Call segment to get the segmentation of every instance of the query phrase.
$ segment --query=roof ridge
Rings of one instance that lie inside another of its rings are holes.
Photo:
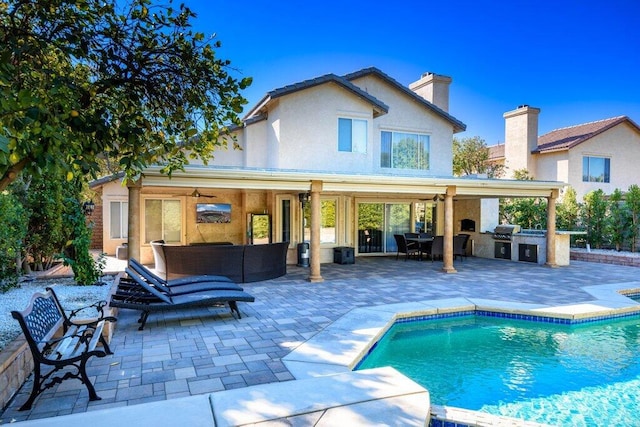
[[[547,133],[547,134],[552,133],[558,131],[575,128],[598,123],[607,121],[611,121],[623,119],[627,117],[628,116],[622,115],[621,116],[617,116],[609,118],[597,120],[592,121],[574,125],[558,128],[552,130],[548,132]]]

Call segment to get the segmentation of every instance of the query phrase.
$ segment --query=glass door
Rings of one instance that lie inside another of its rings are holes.
[[[384,204],[380,203],[359,203],[358,208],[358,253],[380,253],[384,252],[383,242],[384,222]]]
[[[411,232],[411,218],[410,213],[411,209],[411,205],[407,203],[403,204],[389,204],[385,205],[386,227],[387,232],[385,236],[386,246],[386,252],[397,253],[397,245],[395,241],[394,234],[403,234],[407,232]]]
[[[400,204],[370,203],[358,203],[358,253],[394,253],[398,250],[394,238],[394,234],[402,234],[411,231],[411,219],[410,215],[411,207],[409,203]]]

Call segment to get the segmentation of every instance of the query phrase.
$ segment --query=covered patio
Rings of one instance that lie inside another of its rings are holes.
[[[191,166],[182,173],[176,173],[171,177],[162,174],[158,168],[150,168],[138,182],[128,184],[128,234],[129,256],[150,263],[149,235],[144,236],[148,227],[145,221],[147,200],[165,198],[174,201],[182,200],[185,214],[178,244],[189,244],[206,242],[218,232],[195,223],[195,215],[191,216],[198,199],[187,195],[201,192],[210,194],[209,203],[225,203],[232,207],[231,221],[217,228],[222,231],[217,235],[219,240],[228,240],[235,244],[247,244],[251,233],[245,218],[255,212],[271,215],[272,223],[270,237],[272,242],[289,241],[289,264],[295,263],[296,244],[308,241],[310,248],[310,265],[308,281],[319,282],[324,280],[320,264],[331,262],[333,247],[354,246],[358,257],[359,235],[359,205],[368,203],[411,205],[411,226],[403,231],[413,231],[416,220],[415,204],[426,201],[433,205],[435,213],[433,235],[443,235],[444,245],[442,271],[455,274],[453,247],[453,237],[461,228],[462,219],[475,223],[473,234],[490,233],[498,223],[498,198],[534,197],[547,199],[547,224],[544,260],[546,264],[553,267],[558,266],[555,220],[556,201],[564,184],[559,182],[491,179],[473,177],[457,178],[439,178],[412,176],[380,176],[296,171],[213,168]],[[323,203],[331,200],[335,203],[335,233],[329,241],[323,235]],[[298,198],[308,200],[309,212],[308,223],[298,202]],[[392,239],[392,228],[385,223],[382,232]],[[568,242],[567,238],[566,257],[560,265],[568,262]],[[203,235],[204,228],[213,234]]]

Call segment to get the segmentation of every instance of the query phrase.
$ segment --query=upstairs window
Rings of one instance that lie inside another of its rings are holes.
[[[429,135],[409,133],[383,131],[381,135],[381,168],[429,170],[429,158],[430,140]]]
[[[367,120],[339,118],[338,121],[338,151],[345,152],[366,153],[367,137]]]
[[[583,156],[583,182],[593,182],[610,183],[610,158]]]

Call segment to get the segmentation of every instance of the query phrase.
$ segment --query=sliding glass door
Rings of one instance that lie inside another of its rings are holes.
[[[411,231],[411,217],[410,215],[411,207],[410,203],[401,203],[397,204],[387,203],[358,203],[358,253],[394,253],[398,250],[394,238],[394,234],[401,234]]]

